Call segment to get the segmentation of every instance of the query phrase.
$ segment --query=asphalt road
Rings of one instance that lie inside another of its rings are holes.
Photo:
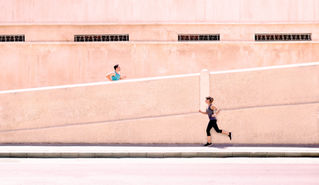
[[[311,185],[319,185],[319,158],[186,158],[152,159],[135,158],[109,159],[48,159],[0,158],[0,185],[105,185],[143,185],[157,185],[161,184],[170,185],[210,185],[214,184],[223,185],[229,185],[233,184],[238,185],[290,185],[294,184]]]

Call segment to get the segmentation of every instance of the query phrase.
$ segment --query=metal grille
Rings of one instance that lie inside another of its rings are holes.
[[[24,42],[25,40],[25,35],[0,35],[0,42]]]
[[[178,41],[219,41],[220,39],[220,35],[218,34],[181,34],[179,35],[178,36]]]
[[[292,34],[286,33],[283,33],[279,34],[255,34],[255,41],[311,41],[311,33],[297,33]]]
[[[104,42],[121,41],[129,41],[129,35],[127,34],[123,35],[113,34],[106,34],[108,35],[102,34],[104,35],[75,35],[74,38],[74,42]]]

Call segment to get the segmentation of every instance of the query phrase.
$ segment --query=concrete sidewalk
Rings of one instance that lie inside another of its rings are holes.
[[[34,146],[18,145],[12,146],[4,145],[0,147],[0,157],[33,158],[159,158],[186,157],[319,157],[319,147],[276,147],[254,146],[255,147],[247,146],[214,146],[210,147],[188,146]]]

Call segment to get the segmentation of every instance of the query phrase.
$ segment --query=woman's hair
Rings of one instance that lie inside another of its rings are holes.
[[[205,98],[207,99],[205,100],[208,100],[212,103],[214,100],[215,99],[209,96]]]
[[[115,70],[120,66],[117,64],[115,65],[114,66],[114,70]]]

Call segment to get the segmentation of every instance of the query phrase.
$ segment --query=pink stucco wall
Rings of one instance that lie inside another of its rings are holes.
[[[146,141],[148,136],[152,135],[152,138],[156,138],[157,142],[166,142],[173,141],[181,135],[181,133],[173,137],[169,127],[173,130],[180,129],[184,131],[185,127],[177,128],[183,124],[193,127],[197,125],[190,122],[185,117],[190,117],[198,110],[199,82],[199,75],[193,75],[188,77],[169,78],[148,80],[123,81],[119,82],[109,82],[99,85],[64,88],[53,88],[55,89],[10,93],[0,93],[1,102],[0,107],[0,128],[0,143],[13,142],[82,142],[86,143],[97,142],[137,142],[146,143],[155,141],[155,139]],[[102,125],[108,125],[106,129],[102,129],[104,133],[98,133],[95,129]],[[67,134],[69,126],[75,128],[71,133]],[[124,135],[131,137],[130,141],[125,141]],[[24,135],[20,133],[31,133],[32,132],[33,136]],[[52,134],[45,133],[42,136],[41,131],[48,131]],[[103,135],[110,139],[103,140]],[[93,127],[86,129],[85,127],[90,125]],[[76,129],[82,127],[81,131]],[[54,130],[58,129],[59,134]],[[82,136],[83,131],[86,133]],[[163,132],[167,129],[167,133]]]
[[[315,85],[319,83],[319,65],[315,66],[287,68],[259,71],[239,72],[216,74],[212,73],[210,76],[210,91],[214,96],[219,97],[216,101],[216,103],[221,105],[225,109],[244,108],[264,106],[295,105],[294,104],[312,103],[318,101],[319,95],[319,86]],[[313,88],[310,91],[309,88]]]
[[[121,64],[123,72],[130,78],[135,78],[178,74],[195,73],[206,67],[209,71],[265,66],[296,63],[319,61],[319,46],[318,42],[276,42],[268,43],[246,42],[211,42],[205,43],[199,42],[191,43],[169,42],[136,42],[114,43],[70,43],[66,42],[60,43],[45,43],[0,43],[0,67],[2,71],[0,74],[0,79],[7,83],[0,83],[0,90],[36,87],[100,81],[105,81],[105,74],[112,70],[112,66],[117,63]]]
[[[0,121],[9,125],[3,125],[2,130],[10,128],[13,123],[17,129],[26,128],[73,124],[74,123],[82,123],[100,121],[108,121],[165,115],[194,112],[198,106],[199,80],[197,75],[190,77],[176,78],[153,80],[133,81],[109,82],[99,85],[53,89],[24,92],[0,94],[1,98],[2,115]],[[17,107],[14,102],[22,103]],[[183,104],[176,104],[176,102],[183,102]]]
[[[319,24],[310,23],[286,24],[208,24],[202,24],[198,23],[196,24],[103,24],[63,25],[50,24],[40,25],[30,25],[26,24],[12,25],[0,25],[0,34],[24,34],[25,36],[26,42],[63,42],[65,41],[74,42],[74,35],[87,34],[129,34],[130,41],[178,41],[178,34],[220,34],[220,41],[254,41],[254,33],[312,33],[312,41],[319,41]]]
[[[224,110],[219,119],[222,125],[227,128],[229,125],[233,132],[239,134],[240,142],[244,142],[248,143],[252,140],[257,143],[264,142],[264,138],[269,138],[269,143],[276,142],[291,143],[298,142],[310,141],[313,143],[319,143],[319,137],[318,133],[319,125],[319,65],[314,66],[300,67],[267,70],[261,71],[239,72],[216,74],[210,74],[210,92],[216,99],[215,103]]]
[[[220,127],[233,132],[233,143],[260,144],[319,144],[318,124],[319,96],[318,90],[319,82],[319,64],[312,65],[254,71],[223,73],[210,75],[210,83],[200,87],[199,74],[195,74],[188,76],[170,77],[109,82],[97,84],[79,85],[71,87],[59,87],[47,89],[31,89],[24,91],[0,92],[0,143],[48,142],[53,143],[198,143],[205,142],[205,127],[207,123],[207,116],[198,114],[200,88],[210,86],[210,94],[216,98],[216,106],[222,109],[218,118]],[[214,143],[229,143],[228,138],[213,133]]]
[[[223,109],[218,118],[220,128],[233,131],[233,143],[264,144],[319,144],[319,118],[319,70],[318,65],[242,72],[213,73],[204,77],[197,74],[203,68],[213,71],[277,65],[281,64],[312,63],[319,61],[319,0],[313,0],[196,0],[70,0],[0,0],[0,34],[26,34],[26,43],[0,43],[0,143],[131,143],[198,143],[205,142],[205,129],[208,117],[197,113],[204,95],[209,93],[215,97],[217,106]],[[312,33],[312,42],[254,42],[254,33]],[[124,73],[130,78],[126,81],[50,88],[7,92],[3,90],[105,81],[105,76],[116,62],[120,64]],[[130,42],[96,43],[73,43],[74,34],[100,34],[130,34]],[[176,42],[179,33],[220,33],[222,42]],[[228,139],[220,135],[213,134],[214,143],[229,143]],[[145,79],[134,79],[139,78],[181,74],[196,73],[186,76]]]
[[[1,0],[0,23],[87,23],[91,22],[112,23],[127,23],[136,22],[140,23],[167,22],[203,22],[218,23],[222,22],[239,23],[299,22],[318,22],[319,18],[319,2],[316,0],[229,0],[203,0],[199,1],[193,0],[189,0],[185,1],[181,0],[123,0],[119,1],[115,0],[9,0]]]

